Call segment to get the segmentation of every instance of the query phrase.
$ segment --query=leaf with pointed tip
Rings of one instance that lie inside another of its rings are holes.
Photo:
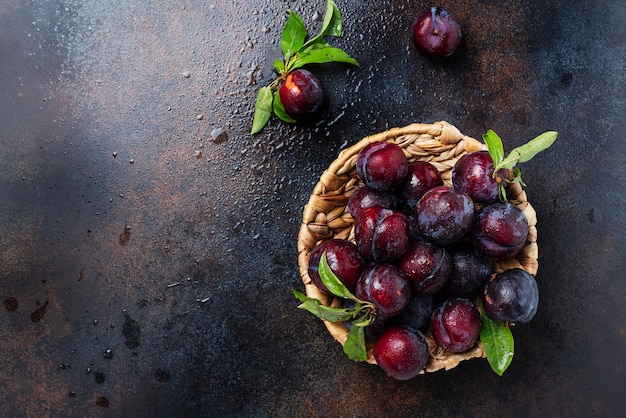
[[[341,49],[329,46],[326,46],[322,48],[309,48],[299,53],[291,68],[294,69],[302,67],[309,64],[319,64],[333,62],[340,62],[347,63],[358,66],[358,62]]]
[[[350,320],[353,316],[349,309],[329,307],[324,305],[317,299],[309,297],[293,289],[292,290],[296,298],[302,302],[298,307],[298,308],[306,310],[321,319],[330,321],[331,322],[345,321]]]
[[[283,121],[289,123],[296,123],[296,121],[288,115],[284,108],[284,106],[281,101],[278,89],[274,94],[273,105],[273,110],[277,117]]]
[[[271,116],[272,112],[272,108],[273,94],[271,89],[267,86],[261,88],[258,93],[255,106],[254,118],[253,119],[251,134],[255,134],[262,130],[269,120]]]
[[[308,34],[306,27],[302,19],[298,14],[291,10],[288,10],[289,17],[288,18],[282,33],[281,43],[281,47],[285,62],[288,62],[291,57],[298,51],[301,49]]]
[[[320,259],[318,270],[319,275],[323,283],[332,294],[345,299],[358,300],[345,286],[333,272],[327,262],[326,252],[324,252]]]
[[[343,348],[346,355],[352,360],[361,362],[367,360],[367,351],[365,341],[364,332],[364,328],[353,324],[350,329],[345,343]]]
[[[531,140],[527,143],[512,150],[496,167],[496,169],[501,168],[512,168],[519,163],[527,162],[540,152],[550,147],[555,141],[557,137],[557,132],[552,131],[548,131]]]
[[[485,314],[481,303],[482,319],[482,325],[480,337],[487,359],[493,371],[500,377],[509,366],[514,355],[514,341],[513,336],[509,327],[501,323],[493,321]]]
[[[342,35],[342,21],[340,12],[336,4],[332,0],[328,0],[327,4],[327,8],[324,19],[322,29],[320,33],[322,35],[338,37]]]
[[[491,157],[495,168],[500,162],[504,156],[504,149],[502,141],[500,137],[492,130],[488,130],[485,134],[482,135],[483,140],[487,146],[490,157]]]

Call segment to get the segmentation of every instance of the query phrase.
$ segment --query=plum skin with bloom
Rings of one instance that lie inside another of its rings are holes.
[[[289,73],[282,84],[279,89],[279,94],[280,100],[286,112],[290,117],[299,122],[309,121],[320,113],[325,97],[323,87],[319,79],[311,72],[305,69],[298,69]]]

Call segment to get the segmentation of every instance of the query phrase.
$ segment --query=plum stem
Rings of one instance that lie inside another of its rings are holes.
[[[432,7],[431,10],[431,16],[433,27],[433,29],[432,34],[436,36],[438,35],[437,23],[436,16],[436,7]]]

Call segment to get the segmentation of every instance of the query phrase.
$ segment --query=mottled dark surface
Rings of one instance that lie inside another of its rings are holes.
[[[314,28],[325,9],[325,1],[252,1],[0,0],[0,301],[0,416],[363,416],[626,416],[626,287],[625,110],[626,12],[623,1],[441,1],[456,14],[466,36],[457,55],[444,65],[426,61],[415,52],[408,35],[413,18],[427,1],[336,1],[344,17],[344,37],[334,41],[361,62],[359,69],[336,64],[315,70],[326,87],[330,104],[320,123],[307,127],[288,126],[273,119],[261,135],[249,136],[256,90],[271,80],[286,8],[293,8]],[[495,375],[484,360],[471,360],[452,370],[397,383],[374,366],[351,363],[317,320],[297,309],[291,287],[301,288],[296,259],[296,242],[302,208],[321,173],[342,148],[364,136],[397,125],[446,119],[474,138],[491,128],[501,135],[509,149],[548,129],[561,134],[552,149],[524,166],[528,195],[538,213],[541,305],[533,323],[515,328],[516,356],[503,378]]]

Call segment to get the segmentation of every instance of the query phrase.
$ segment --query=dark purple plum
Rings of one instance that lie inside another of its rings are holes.
[[[523,269],[515,268],[503,271],[494,276],[485,286],[482,298],[485,314],[492,320],[505,323],[527,323],[533,319],[537,311],[539,299],[538,287],[535,278]]]
[[[390,376],[398,380],[408,380],[413,378],[419,374],[426,366],[429,356],[428,345],[422,333],[401,325],[397,325],[389,328],[378,338],[375,344],[373,354],[378,365]]]
[[[496,202],[483,207],[476,217],[475,223],[472,229],[471,234],[476,246],[482,253],[491,258],[498,259],[507,258],[513,256],[525,245],[528,234],[528,221],[521,210],[509,202]]]
[[[462,37],[462,33],[459,25],[453,15],[447,9],[439,7],[432,7],[422,11],[417,17],[413,25],[412,32],[412,37],[414,44],[418,51],[431,58],[440,59],[448,57],[452,55],[460,44]]]
[[[417,296],[410,300],[410,301],[403,311],[396,317],[399,322],[417,330],[427,327],[430,323],[430,319],[434,308],[434,299],[432,295],[428,295],[424,296]]]
[[[401,147],[394,143],[388,142],[374,142],[367,145],[359,151],[356,162],[356,170],[358,175],[364,184],[376,190],[383,191],[390,191],[404,181],[408,171],[408,161]]]
[[[438,186],[425,193],[416,206],[417,222],[419,231],[421,235],[430,240],[439,244],[446,245],[460,240],[470,231],[474,218],[474,204],[467,194],[447,186]]]
[[[414,209],[420,198],[429,190],[437,186],[443,185],[443,181],[439,172],[433,164],[423,161],[415,161],[409,164],[408,173],[400,189],[400,194],[405,203],[410,209]]]
[[[326,252],[326,256],[329,266],[333,272],[339,279],[351,292],[355,291],[357,282],[367,264],[366,261],[359,251],[355,244],[343,239],[331,239],[323,242],[312,250],[309,255],[309,261],[308,274],[314,284],[321,290],[328,292],[319,275],[318,271],[320,259],[323,253]]]
[[[367,259],[378,263],[389,262],[397,259],[403,255],[410,245],[410,232],[408,222],[406,216],[400,212],[393,210],[375,206],[363,210],[355,221],[355,239],[357,247],[363,256]]]
[[[452,269],[452,261],[450,256],[443,246],[432,242],[422,241],[417,241],[412,244],[402,257],[398,260],[397,264],[400,269],[407,277],[416,296],[433,294],[442,288],[450,276]]]
[[[396,206],[396,197],[392,192],[375,190],[367,186],[361,186],[354,191],[350,197],[347,205],[349,213],[356,219],[363,210],[370,207],[377,206],[383,207],[389,209],[394,209]]]
[[[443,287],[442,291],[447,297],[464,298],[470,298],[476,295],[482,290],[492,274],[492,264],[490,259],[476,249],[474,245],[468,242],[460,242],[446,248],[452,258],[452,271],[447,281]]]
[[[431,317],[431,331],[433,338],[438,344],[446,350],[455,353],[459,353],[465,351],[474,346],[480,335],[481,325],[481,320],[480,313],[476,307],[470,300],[459,298],[447,299],[443,304],[436,308]]]
[[[497,201],[499,196],[499,183],[502,182],[507,186],[508,170],[506,169],[500,170],[494,179],[494,166],[492,158],[487,151],[478,151],[463,155],[456,163],[452,171],[452,181],[454,188],[467,194],[475,202],[483,204],[492,203]]]
[[[322,84],[316,76],[311,72],[305,69],[298,69],[289,73],[279,89],[279,96],[286,113],[295,120],[304,122],[312,119],[320,113],[324,100],[324,92]]]
[[[397,267],[387,264],[378,264],[366,268],[359,280],[356,287],[356,297],[360,299],[372,302],[376,309],[377,313],[388,319],[397,315],[406,307],[411,298],[411,290],[410,285],[406,277]]]

